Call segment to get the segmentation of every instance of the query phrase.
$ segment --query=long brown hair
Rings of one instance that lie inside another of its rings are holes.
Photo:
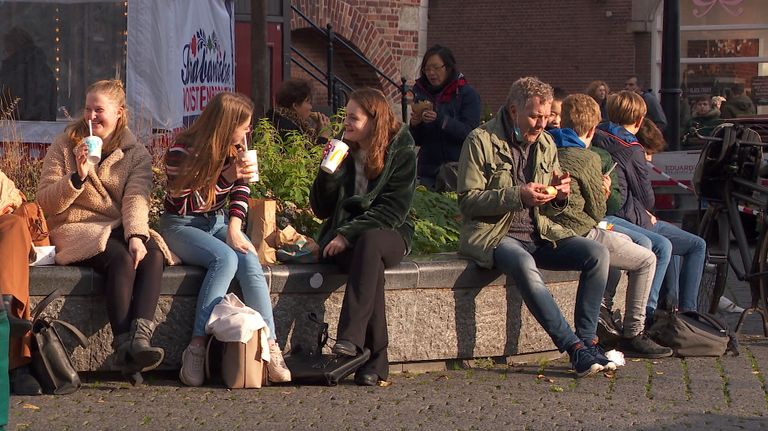
[[[379,176],[383,170],[385,155],[391,139],[398,133],[401,125],[382,92],[372,88],[363,88],[353,92],[349,98],[359,104],[371,122],[371,142],[368,152],[365,169],[366,176],[370,181]],[[359,148],[359,143],[351,142],[351,148]]]
[[[230,143],[235,129],[251,118],[254,108],[253,102],[246,96],[238,93],[228,92],[221,92],[213,97],[202,113],[188,129],[180,133],[176,138],[176,142],[184,144],[189,154],[180,167],[179,174],[170,186],[171,193],[178,193],[182,190],[187,189],[204,192],[205,207],[209,208],[215,203],[215,187],[219,176],[227,158],[235,155],[235,150]]]
[[[119,107],[122,108],[122,113],[110,138],[109,142],[105,142],[102,151],[105,155],[120,147],[125,132],[128,128],[129,115],[126,105],[126,99],[125,90],[122,81],[118,80],[100,80],[90,85],[86,91],[86,95],[92,93],[98,93],[106,96]],[[89,129],[87,121],[82,114],[80,119],[72,121],[65,129],[65,133],[69,140],[72,148],[77,147],[85,137],[89,136]]]
[[[604,86],[605,90],[606,100],[610,90],[608,84],[604,81],[598,80],[590,82],[586,89],[586,93],[594,99],[599,103],[603,101],[597,99],[597,92],[600,86]]]

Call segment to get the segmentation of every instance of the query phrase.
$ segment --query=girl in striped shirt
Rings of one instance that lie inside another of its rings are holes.
[[[206,268],[207,272],[198,296],[192,339],[183,354],[179,380],[189,386],[201,386],[204,380],[205,326],[214,307],[226,293],[233,278],[237,278],[246,304],[260,313],[269,329],[271,359],[268,366],[268,378],[274,382],[290,381],[290,372],[285,365],[280,349],[275,340],[275,328],[269,291],[256,250],[242,230],[248,207],[249,188],[246,180],[255,173],[256,168],[243,157],[241,144],[251,130],[253,104],[245,95],[223,91],[215,96],[192,126],[179,134],[165,157],[168,185],[164,204],[165,212],[160,221],[162,233],[169,247],[186,263]]]

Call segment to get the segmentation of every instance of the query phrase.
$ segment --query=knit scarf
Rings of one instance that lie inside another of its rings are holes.
[[[451,101],[458,94],[461,87],[465,86],[468,83],[462,74],[457,72],[447,83],[436,86],[431,85],[425,76],[420,77],[417,81],[415,85],[419,87],[432,96],[433,101],[437,103],[446,103]]]

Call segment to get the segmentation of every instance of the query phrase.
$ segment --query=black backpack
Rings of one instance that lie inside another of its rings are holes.
[[[309,313],[308,318],[312,324],[318,325],[317,340],[316,344],[307,349],[300,345],[292,347],[290,352],[285,357],[285,362],[291,373],[291,382],[297,384],[334,386],[351,374],[367,362],[371,354],[370,350],[366,348],[355,357],[344,356],[332,354],[324,354],[323,350],[329,338],[328,331],[328,324],[318,319],[315,313]]]
[[[648,330],[648,335],[659,344],[671,348],[675,356],[685,357],[713,356],[718,357],[730,353],[735,356],[739,355],[737,338],[724,323],[712,315],[693,311],[669,312],[661,310],[657,310],[654,316],[654,323]]]

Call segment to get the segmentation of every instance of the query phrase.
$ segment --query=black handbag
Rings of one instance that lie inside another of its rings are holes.
[[[41,301],[32,312],[33,323],[32,332],[34,342],[32,344],[32,371],[46,393],[60,395],[74,393],[81,385],[81,381],[77,372],[71,361],[71,356],[60,336],[57,326],[68,330],[77,340],[79,344],[85,348],[89,344],[85,336],[74,326],[66,322],[46,316],[41,314],[51,302],[61,296],[61,292],[57,289]]]
[[[310,349],[306,349],[299,345],[292,347],[291,351],[285,357],[285,362],[291,373],[291,382],[299,384],[335,386],[342,380],[354,372],[370,359],[370,350],[366,348],[355,357],[331,354],[323,354],[322,350],[329,338],[328,333],[328,324],[319,320],[314,313],[309,313],[308,319],[319,326],[316,344]]]

